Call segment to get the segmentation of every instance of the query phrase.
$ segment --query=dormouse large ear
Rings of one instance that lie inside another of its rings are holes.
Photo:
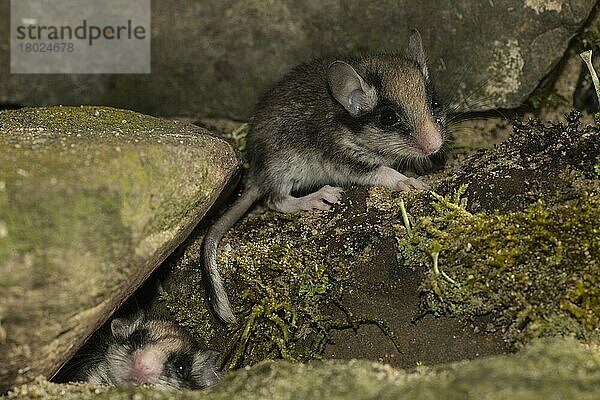
[[[420,67],[424,77],[428,80],[428,71],[426,63],[426,58],[423,47],[421,35],[417,29],[413,29],[411,34],[409,38],[409,42],[408,47],[406,54],[407,58],[413,61]]]
[[[131,335],[142,323],[145,317],[145,313],[143,310],[139,310],[130,318],[116,318],[111,321],[111,331],[114,337],[118,339],[125,339]]]
[[[366,83],[360,75],[356,72],[352,66],[342,61],[335,61],[329,65],[327,74],[329,86],[334,97],[351,115],[355,117],[370,111],[374,108],[377,103],[377,94],[375,88]]]
[[[194,355],[192,365],[191,375],[195,383],[194,389],[202,389],[218,384],[222,375],[222,371],[218,370],[217,366],[219,359],[220,353],[215,351],[209,350],[204,351],[198,350]]]

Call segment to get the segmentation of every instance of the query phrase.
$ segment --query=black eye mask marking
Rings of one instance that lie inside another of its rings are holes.
[[[126,340],[126,344],[133,350],[139,349],[140,348],[149,341],[149,331],[144,328],[133,331]]]

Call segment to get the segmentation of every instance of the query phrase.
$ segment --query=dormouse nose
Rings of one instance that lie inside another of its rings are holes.
[[[148,383],[153,379],[159,376],[162,371],[162,363],[159,355],[156,351],[150,350],[143,350],[134,355],[133,364],[130,373],[130,380],[138,384],[144,383]]]
[[[428,156],[434,154],[439,151],[443,144],[443,138],[442,134],[436,125],[432,121],[428,121],[422,125],[421,129],[417,129],[417,144],[424,154]]]

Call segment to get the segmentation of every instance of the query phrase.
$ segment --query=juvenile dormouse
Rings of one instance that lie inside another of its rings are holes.
[[[115,386],[148,384],[155,387],[180,390],[187,389],[201,389],[217,384],[221,376],[216,366],[219,355],[217,351],[201,350],[191,336],[172,321],[148,317],[145,312],[139,311],[129,319],[121,318],[114,318],[110,324],[110,331],[102,335],[94,336],[83,353],[77,356],[75,380],[86,381],[90,383]]]
[[[327,210],[340,199],[343,187],[352,185],[383,186],[395,191],[427,188],[421,181],[401,174],[394,167],[424,163],[433,155],[443,150],[447,135],[445,110],[435,97],[430,81],[420,33],[413,29],[405,55],[381,54],[348,60],[320,59],[296,67],[263,97],[252,120],[246,147],[250,167],[246,177],[244,191],[229,210],[208,230],[203,243],[203,270],[207,283],[209,301],[216,314],[225,322],[236,321],[216,265],[217,248],[222,237],[247,211],[257,199],[265,197],[270,208],[285,213],[307,210]]]

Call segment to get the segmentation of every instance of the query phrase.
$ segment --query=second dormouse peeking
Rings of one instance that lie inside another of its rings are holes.
[[[147,314],[142,309],[128,318],[114,318],[108,327],[103,328],[92,337],[60,374],[59,381],[84,381],[94,384],[117,386],[147,384],[158,388],[179,390],[190,389],[202,389],[218,384],[223,373],[217,368],[218,352],[202,348],[187,332],[173,321]]]

